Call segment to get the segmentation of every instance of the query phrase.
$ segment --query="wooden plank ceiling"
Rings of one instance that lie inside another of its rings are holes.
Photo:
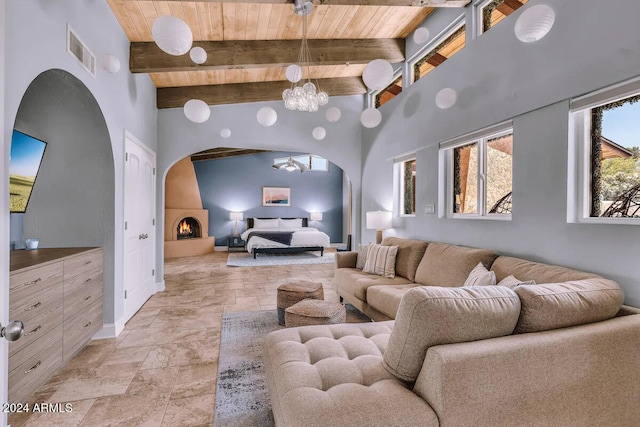
[[[149,73],[158,91],[158,108],[180,107],[190,98],[202,99],[210,105],[282,99],[281,92],[292,84],[286,80],[284,73],[286,66],[297,61],[302,33],[302,18],[294,13],[292,0],[254,0],[246,3],[205,0],[186,1],[122,0],[106,0],[131,43],[129,70],[136,73]],[[365,65],[373,59],[383,58],[392,63],[404,62],[404,39],[434,10],[433,6],[462,7],[470,0],[450,0],[441,4],[431,4],[429,0],[316,0],[313,12],[309,15],[307,36],[312,64],[304,70],[304,78],[318,79],[321,89],[332,95],[363,94],[366,90],[361,78]],[[162,52],[153,42],[151,28],[156,18],[163,15],[172,15],[184,20],[192,30],[195,46],[202,46],[208,53],[207,61],[200,65],[193,63],[187,54],[177,57]]]

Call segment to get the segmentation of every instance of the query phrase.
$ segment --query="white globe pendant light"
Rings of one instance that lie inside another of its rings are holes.
[[[543,4],[539,4],[530,7],[519,16],[515,24],[514,31],[517,38],[521,41],[527,43],[538,41],[544,37],[551,29],[555,20],[555,12],[551,7]]]
[[[326,131],[325,128],[321,127],[317,127],[313,129],[312,133],[313,137],[317,140],[322,140],[324,139],[326,135]]]
[[[437,93],[435,98],[435,102],[437,106],[441,109],[447,109],[451,107],[456,103],[457,99],[457,94],[455,90],[450,88],[444,88]]]
[[[300,81],[302,77],[302,69],[299,65],[295,64],[291,64],[286,68],[285,73],[287,80],[293,83],[296,83]]]
[[[363,126],[370,128],[374,128],[380,124],[382,119],[381,113],[375,107],[371,107],[364,110],[361,114],[360,120]]]
[[[326,117],[327,121],[332,122],[336,122],[340,120],[341,116],[341,110],[337,107],[330,107],[326,112]]]
[[[121,64],[119,60],[116,56],[109,54],[103,54],[100,58],[100,62],[103,69],[108,72],[113,74],[118,72],[121,68]]]
[[[390,83],[393,78],[393,68],[390,63],[382,59],[377,59],[368,63],[363,72],[362,78],[365,84],[369,89],[376,90],[380,90],[385,88]]]
[[[273,108],[269,107],[263,107],[258,110],[257,116],[257,121],[263,126],[267,127],[271,126],[276,123],[277,119],[277,113]]]
[[[187,118],[191,121],[195,123],[202,123],[208,120],[210,116],[210,108],[204,101],[196,99],[191,99],[185,103],[184,108],[184,113]]]
[[[207,52],[201,47],[193,47],[190,51],[190,57],[193,62],[197,64],[202,64],[206,62],[207,58]]]
[[[179,56],[188,52],[191,48],[193,40],[193,36],[189,26],[179,18],[167,15],[164,15],[157,18],[154,22],[152,28],[152,35],[155,42],[161,50],[172,55]]]
[[[229,138],[231,135],[231,130],[227,128],[225,128],[220,131],[220,135],[224,138]]]
[[[428,29],[423,27],[419,27],[421,28],[416,29],[413,35],[413,39],[414,43],[419,44],[424,44],[429,38],[430,34]]]

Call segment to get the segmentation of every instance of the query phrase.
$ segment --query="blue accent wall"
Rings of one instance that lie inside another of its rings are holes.
[[[238,232],[242,233],[246,228],[246,217],[309,217],[311,212],[322,212],[323,220],[318,223],[318,229],[328,234],[332,242],[342,242],[343,206],[343,170],[333,163],[329,163],[329,172],[287,172],[272,168],[273,158],[289,156],[289,152],[268,152],[258,154],[194,162],[194,166],[204,209],[209,210],[209,235],[214,235],[216,246],[225,246],[227,237],[234,232],[235,222],[229,219],[229,212],[242,210],[245,220],[238,222]],[[277,187],[291,187],[291,206],[262,207],[262,186]],[[315,222],[310,222],[309,226],[314,226]]]

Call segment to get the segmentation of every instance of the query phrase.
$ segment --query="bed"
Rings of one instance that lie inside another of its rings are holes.
[[[247,230],[240,235],[246,243],[246,249],[255,259],[258,253],[287,253],[313,251],[319,251],[322,257],[325,248],[330,246],[330,240],[327,234],[312,227],[308,227],[308,218],[247,218]]]

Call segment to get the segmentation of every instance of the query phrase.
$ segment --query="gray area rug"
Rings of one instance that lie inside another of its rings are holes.
[[[317,252],[308,252],[284,254],[257,254],[257,259],[253,259],[253,255],[247,252],[232,253],[228,254],[227,266],[234,267],[274,266],[285,265],[318,264],[329,264],[334,262],[335,254],[332,252],[326,253],[322,256]]]
[[[217,381],[214,426],[218,427],[239,426],[250,426],[271,427],[274,423],[262,359],[262,342],[265,335],[270,332],[284,327],[278,325],[277,310],[267,311],[224,313],[222,319],[219,362]],[[347,303],[347,322],[356,323],[366,322],[371,320]]]

